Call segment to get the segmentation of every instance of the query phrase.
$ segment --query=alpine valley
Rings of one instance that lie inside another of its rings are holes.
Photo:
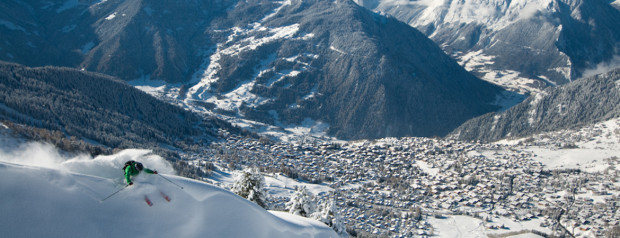
[[[313,126],[327,135],[343,139],[380,138],[388,136],[443,136],[467,120],[499,108],[494,102],[504,96],[502,88],[481,80],[470,74],[419,31],[397,20],[374,13],[348,1],[208,1],[181,1],[173,6],[166,1],[72,1],[56,4],[45,1],[3,1],[0,5],[4,13],[1,27],[0,59],[30,66],[54,65],[72,67],[106,74],[126,80],[137,86],[151,86],[159,80],[163,89],[158,91],[197,111],[205,110],[237,119],[245,119],[280,127]]]
[[[63,237],[160,236],[205,237],[493,237],[620,237],[620,5],[618,0],[140,0],[4,0],[0,2],[0,189],[9,198],[0,200],[0,230],[13,237],[29,237],[50,234]],[[119,167],[127,160],[140,161],[161,174],[139,174],[133,187],[124,185]],[[120,229],[130,223],[131,232]]]

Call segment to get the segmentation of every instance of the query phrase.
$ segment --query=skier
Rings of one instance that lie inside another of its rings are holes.
[[[143,171],[149,174],[158,174],[158,172],[157,171],[146,168],[141,164],[143,163],[132,161],[134,160],[130,160],[125,163],[125,167],[123,167],[124,172],[125,174],[125,178],[128,185],[133,185],[133,182],[131,181],[131,177],[138,175],[141,171]]]

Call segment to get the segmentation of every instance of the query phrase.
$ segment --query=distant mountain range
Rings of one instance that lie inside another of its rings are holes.
[[[215,0],[170,2],[159,0],[68,1],[61,4],[44,1],[2,1],[0,9],[8,14],[0,16],[0,59],[30,66],[56,65],[77,68],[107,74],[127,80],[142,79],[162,80],[168,83],[164,93],[177,96],[188,105],[231,116],[284,126],[311,122],[328,124],[328,134],[346,139],[377,138],[392,136],[442,136],[469,119],[497,109],[493,104],[503,92],[501,88],[478,79],[466,71],[423,34],[396,19],[373,13],[347,0],[327,1],[310,0],[268,1]]]
[[[443,1],[423,0],[411,1],[389,0],[355,0],[361,5],[373,10],[391,15],[419,29],[436,42],[448,53],[457,58],[461,64],[481,78],[525,93],[539,90],[545,87],[567,83],[583,76],[588,76],[601,72],[594,70],[601,67],[611,68],[620,66],[620,14],[618,1],[602,0],[503,0],[492,1],[486,0]]]
[[[615,118],[620,117],[620,68],[608,73],[578,80],[557,88],[549,88],[543,92],[530,97],[521,103],[504,112],[498,113],[491,113],[468,121],[451,133],[450,137],[463,140],[494,141],[509,137],[524,137],[543,132],[549,132],[564,129],[573,129]]]

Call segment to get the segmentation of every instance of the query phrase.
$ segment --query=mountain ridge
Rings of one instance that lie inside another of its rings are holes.
[[[450,128],[469,116],[494,109],[493,102],[502,90],[492,85],[484,83],[465,71],[429,40],[417,31],[394,19],[370,13],[348,1],[325,2],[317,1],[296,1],[281,6],[277,11],[244,29],[236,29],[226,43],[216,50],[201,82],[190,88],[187,98],[205,100],[234,114],[247,115],[252,119],[271,124],[280,120],[288,123],[299,124],[307,118],[329,124],[329,132],[337,137],[349,139],[412,135],[424,136],[443,135]],[[237,41],[236,36],[250,34],[250,38],[255,40],[256,50],[249,50],[243,46],[244,37]],[[216,71],[224,60],[229,61],[241,60],[237,68]],[[243,59],[242,54],[258,54],[266,57],[257,62]],[[425,114],[440,120],[440,125],[428,125],[426,121],[416,118],[427,118]],[[414,128],[403,121],[421,123]],[[455,112],[452,118],[446,118],[447,111]],[[407,40],[393,38],[396,33]],[[253,38],[251,34],[269,34]],[[447,105],[453,103],[460,106]]]

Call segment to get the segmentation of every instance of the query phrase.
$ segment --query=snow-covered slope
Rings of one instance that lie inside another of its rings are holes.
[[[358,4],[377,11],[389,14],[423,31],[446,51],[459,59],[461,64],[466,68],[477,73],[479,77],[512,89],[524,92],[535,91],[546,86],[566,83],[587,74],[587,70],[596,68],[600,65],[618,65],[617,55],[620,43],[620,29],[617,23],[620,19],[620,12],[607,1],[595,0],[591,1],[575,0],[473,0],[451,1],[420,0],[414,1],[390,0],[355,0]]]
[[[94,159],[80,156],[67,160],[50,146],[38,144],[28,144],[11,149],[0,149],[0,193],[2,197],[0,204],[0,228],[3,237],[224,237],[337,237],[333,230],[317,221],[275,212],[271,213],[229,192],[207,184],[167,174],[173,172],[171,166],[159,157],[152,155],[146,150],[126,150],[112,156],[101,156]],[[183,188],[179,188],[158,175],[142,174],[136,177],[134,186],[129,187],[101,203],[103,198],[122,187],[122,164],[129,159],[137,159]],[[167,202],[160,194],[160,190],[169,195],[171,201]],[[146,195],[154,203],[151,208],[144,201]],[[16,143],[1,139],[4,145]]]
[[[620,0],[616,0],[612,2],[611,5],[618,9],[620,9]]]

